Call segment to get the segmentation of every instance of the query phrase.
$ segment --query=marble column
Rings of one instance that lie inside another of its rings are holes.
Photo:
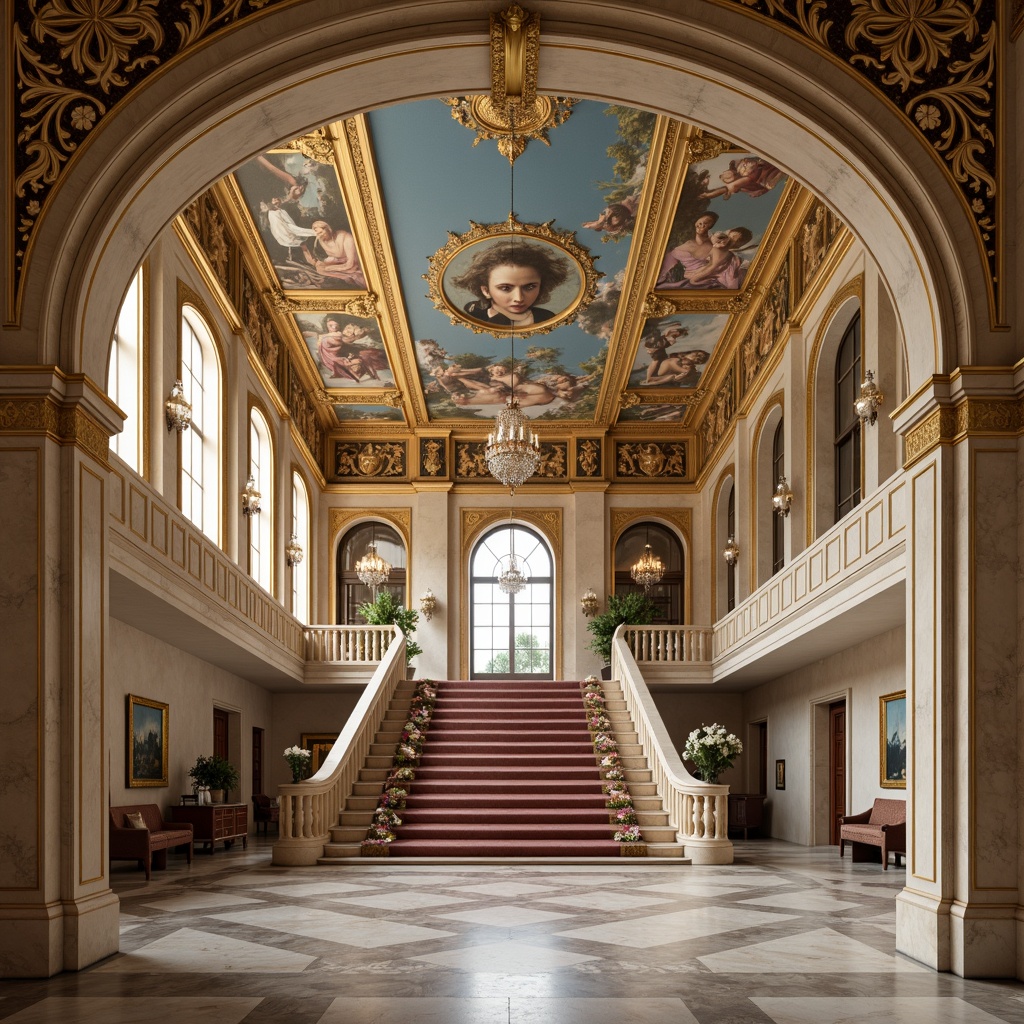
[[[1017,792],[1020,734],[1017,694],[1020,521],[1017,493],[1021,412],[1009,373],[979,372],[951,382],[938,380],[931,395],[915,395],[914,409],[900,411],[916,420],[905,435],[910,501],[907,592],[908,718],[908,881],[897,902],[897,949],[933,967],[967,977],[1017,977],[1017,938],[1019,814]]]
[[[43,367],[13,367],[0,372],[0,488],[4,543],[0,548],[0,630],[5,639],[4,687],[0,687],[0,743],[4,768],[0,778],[0,974],[10,977],[47,977],[64,970],[78,970],[118,950],[118,901],[109,888],[107,845],[108,768],[106,758],[104,672],[107,616],[106,498],[108,437],[121,427],[119,413],[88,379]]]

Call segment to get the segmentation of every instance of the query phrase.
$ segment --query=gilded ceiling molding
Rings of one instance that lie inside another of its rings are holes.
[[[971,397],[963,399],[951,407],[947,406],[936,409],[905,435],[904,468],[908,468],[940,445],[957,443],[971,436],[993,437],[998,436],[1019,437],[1024,431],[1024,408],[1020,399]]]
[[[359,521],[385,521],[394,526],[402,536],[407,552],[411,552],[411,526],[412,512],[411,508],[336,508],[329,508],[329,527],[328,531],[329,549],[333,551],[337,537],[347,530],[349,526]]]
[[[78,407],[59,405],[51,399],[34,395],[19,396],[7,395],[0,402],[0,434],[21,435],[45,435],[62,445],[74,445],[104,465],[108,465],[109,447],[109,435],[99,424]]]
[[[990,313],[995,321],[1002,319],[1001,268],[1003,255],[998,233],[999,215],[997,136],[1002,83],[997,12],[1001,5],[985,0],[946,0],[910,5],[897,0],[758,0],[718,0],[777,23],[790,34],[807,39],[831,60],[841,63],[883,96],[932,150],[960,194],[973,219],[980,252],[988,265]],[[1020,31],[1021,13],[1019,2],[1013,16],[1013,30]]]
[[[377,296],[372,292],[349,299],[333,298],[293,298],[276,289],[269,292],[270,301],[275,312],[286,314],[305,312],[343,313],[367,319],[377,319],[380,314]]]
[[[816,386],[821,349],[839,308],[852,298],[856,298],[862,310],[864,305],[864,276],[862,272],[843,286],[834,294],[822,315],[810,352],[805,395],[806,435],[806,465],[807,495],[814,494],[815,464],[815,440]],[[815,502],[808,502],[808,513],[806,517],[806,537],[808,546],[813,542],[815,523]]]
[[[37,228],[54,188],[66,171],[73,156],[89,144],[90,134],[118,104],[150,76],[159,73],[215,34],[262,15],[289,0],[213,0],[185,7],[148,0],[99,7],[49,0],[14,5],[9,70],[11,95],[22,98],[11,119],[13,167],[12,234],[5,248],[14,256],[8,271],[6,320],[16,323],[20,315],[21,286]],[[935,152],[973,216],[979,248],[989,266],[989,298],[995,320],[1001,315],[1000,273],[1002,253],[998,235],[997,132],[1001,75],[996,4],[982,0],[947,0],[911,10],[888,0],[717,0],[774,22],[861,77],[892,104]],[[501,108],[512,98],[529,105],[535,96],[540,17],[514,5],[491,17],[492,100]],[[1012,33],[1019,33],[1022,17],[1019,3],[1012,13]]]
[[[322,126],[302,137],[283,143],[280,148],[296,151],[307,157],[320,163],[337,167],[337,161],[333,138],[326,127]]]
[[[527,107],[517,103],[511,116],[512,105],[504,108],[497,107],[489,96],[474,95],[461,97],[444,98],[442,102],[451,107],[452,118],[464,127],[477,133],[472,145],[476,146],[482,141],[497,140],[498,151],[512,163],[524,152],[529,141],[536,140],[550,146],[549,131],[567,122],[577,99],[567,97],[538,97]]]
[[[733,147],[734,143],[728,142],[698,128],[697,128],[687,141],[687,158],[690,163],[702,163],[715,159],[723,152]]]

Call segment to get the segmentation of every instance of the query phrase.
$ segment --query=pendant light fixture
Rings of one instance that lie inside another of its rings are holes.
[[[498,578],[498,588],[504,593],[512,595],[520,592],[527,586],[528,576],[520,570],[515,556],[514,545],[514,527],[512,523],[512,512],[510,508],[509,520],[510,540],[510,553],[508,566],[501,573]]]
[[[648,541],[645,545],[644,552],[638,560],[630,569],[631,576],[636,584],[643,586],[645,593],[653,586],[660,582],[663,577],[665,569],[660,557],[653,553],[649,540],[649,529],[648,531]]]
[[[375,537],[375,524],[371,524],[371,542],[365,555],[356,562],[355,569],[357,576],[364,585],[370,586],[376,592],[377,588],[388,581],[392,566],[377,553]]]
[[[514,352],[515,325],[512,321],[511,342],[511,393],[504,408],[497,415],[493,431],[489,433],[485,451],[486,464],[491,475],[510,490],[510,496],[514,496],[516,489],[536,473],[541,461],[539,436],[530,429],[516,397],[516,368]],[[511,180],[509,225],[511,233],[510,242],[513,254],[515,250],[514,180],[514,161],[510,165]],[[510,102],[508,112],[513,143],[515,138],[514,104]]]

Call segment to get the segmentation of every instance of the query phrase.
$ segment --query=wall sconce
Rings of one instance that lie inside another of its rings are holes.
[[[734,537],[730,535],[725,546],[722,553],[725,560],[729,566],[735,565],[738,560],[739,554],[739,548],[735,541]]]
[[[865,370],[865,378],[860,387],[860,397],[853,403],[856,413],[862,422],[867,421],[870,425],[874,425],[877,419],[877,411],[884,401],[884,395],[875,383],[873,371]]]
[[[176,430],[180,433],[189,428],[192,412],[192,408],[189,402],[185,399],[182,381],[178,378],[173,386],[169,396],[165,402],[165,413],[168,432]]]
[[[581,609],[584,616],[589,618],[594,616],[598,612],[599,606],[599,601],[597,596],[592,587],[589,587],[583,594],[580,599]]]
[[[304,556],[304,551],[298,541],[297,535],[293,533],[285,549],[286,560],[288,567],[293,567],[300,563]]]
[[[255,487],[254,477],[250,474],[248,478],[246,486],[241,495],[242,512],[245,516],[249,517],[261,513],[261,506],[260,504],[261,494]]]
[[[429,587],[424,595],[420,598],[420,610],[426,621],[430,621],[437,606],[437,600]]]
[[[786,477],[784,475],[779,478],[778,484],[772,497],[773,510],[779,515],[784,517],[788,517],[794,497],[794,495],[788,484]]]

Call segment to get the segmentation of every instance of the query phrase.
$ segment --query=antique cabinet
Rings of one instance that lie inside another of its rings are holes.
[[[226,847],[230,847],[236,838],[242,839],[243,848],[247,848],[248,828],[248,805],[243,803],[221,804],[176,806],[170,808],[171,820],[181,822],[191,822],[194,830],[194,844],[204,843],[211,855],[217,842],[223,841]]]

